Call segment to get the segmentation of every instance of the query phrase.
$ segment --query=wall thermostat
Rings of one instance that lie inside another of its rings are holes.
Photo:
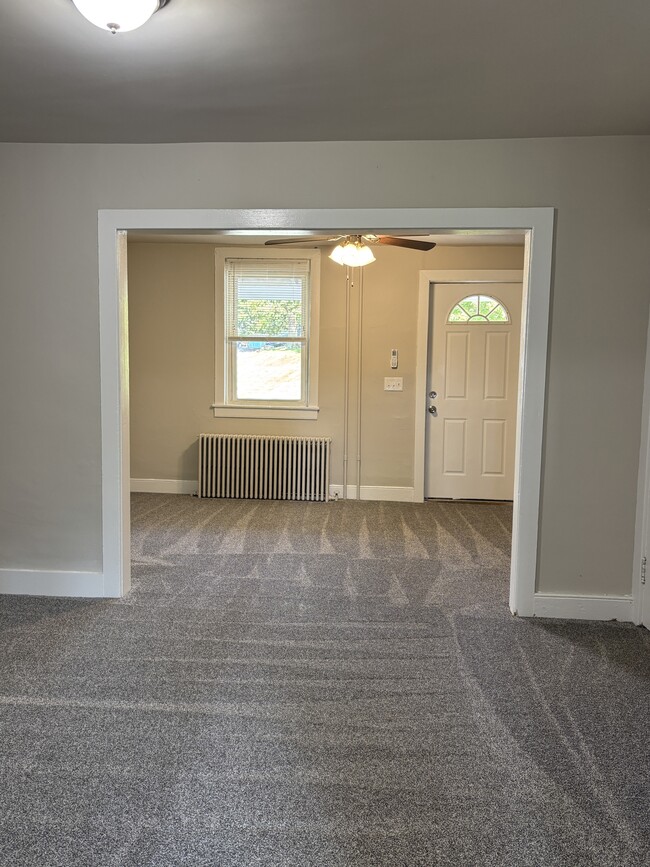
[[[398,369],[398,351],[392,348],[391,353],[390,365],[391,369]]]

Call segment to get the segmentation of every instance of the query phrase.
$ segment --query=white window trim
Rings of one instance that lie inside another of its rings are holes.
[[[318,395],[319,333],[320,311],[320,261],[321,255],[319,250],[285,249],[240,246],[228,248],[222,247],[215,248],[215,399],[212,408],[215,418],[254,418],[316,420],[319,412]],[[309,259],[311,263],[308,346],[306,394],[308,399],[306,405],[295,403],[283,404],[279,402],[234,404],[226,403],[227,388],[226,383],[227,369],[225,331],[225,286],[224,279],[226,258],[289,259]]]

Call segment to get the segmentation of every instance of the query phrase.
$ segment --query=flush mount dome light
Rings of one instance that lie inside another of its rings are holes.
[[[73,0],[74,4],[82,15],[93,24],[100,28],[116,33],[134,30],[145,24],[157,10],[166,4],[169,0]]]

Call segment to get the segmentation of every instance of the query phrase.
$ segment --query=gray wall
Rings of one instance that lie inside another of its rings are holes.
[[[641,137],[456,142],[310,143],[166,145],[0,145],[0,193],[2,200],[0,243],[0,404],[2,415],[0,514],[0,567],[72,570],[97,569],[101,560],[101,506],[97,259],[97,210],[101,208],[374,207],[555,206],[557,213],[540,553],[540,588],[549,592],[626,593],[630,589],[645,340],[648,319],[650,139]]]

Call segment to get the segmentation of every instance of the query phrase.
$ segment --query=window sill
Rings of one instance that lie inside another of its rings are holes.
[[[319,407],[315,406],[299,407],[282,407],[254,406],[212,405],[213,414],[215,418],[243,418],[278,419],[314,420],[318,418]]]

